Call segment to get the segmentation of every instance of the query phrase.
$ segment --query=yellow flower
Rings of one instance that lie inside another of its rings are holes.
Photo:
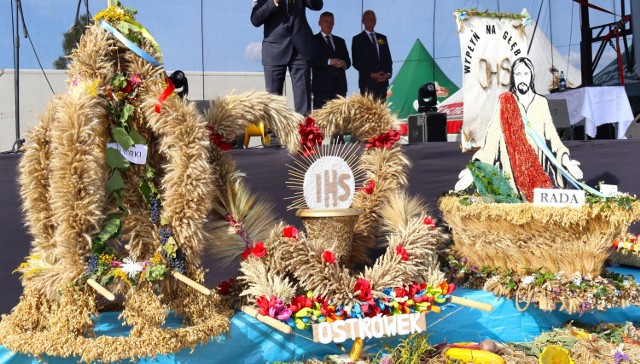
[[[109,265],[113,259],[114,260],[115,260],[115,256],[110,254],[104,253],[99,256],[99,263]]]
[[[574,364],[573,360],[570,356],[568,351],[559,346],[555,345],[547,345],[539,357],[539,364]]]
[[[127,285],[132,286],[132,284],[127,275],[124,271],[118,268],[112,270],[112,272],[115,278],[116,277],[122,279]]]
[[[151,262],[155,264],[156,265],[161,263],[162,262],[162,258],[160,253],[155,253],[153,257],[151,258]]]
[[[378,45],[383,45],[385,44],[383,39],[379,38],[377,40]]]
[[[112,24],[116,24],[120,21],[124,20],[127,17],[124,11],[115,5],[112,5],[107,8],[97,13],[94,17],[94,21],[99,22],[103,19],[108,22]]]

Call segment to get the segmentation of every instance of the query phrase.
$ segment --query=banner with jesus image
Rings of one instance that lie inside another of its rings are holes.
[[[459,33],[463,74],[464,104],[464,121],[462,129],[462,151],[469,151],[477,148],[482,145],[487,126],[493,115],[497,104],[498,95],[508,90],[510,79],[510,71],[512,62],[518,58],[527,56],[527,41],[524,28],[531,22],[530,18],[517,14],[499,14],[469,10],[461,10],[454,13]]]

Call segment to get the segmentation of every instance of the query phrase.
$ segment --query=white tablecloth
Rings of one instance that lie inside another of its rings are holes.
[[[585,118],[585,133],[591,137],[596,137],[597,126],[608,123],[618,123],[617,134],[617,139],[625,139],[625,132],[634,118],[631,108],[624,86],[601,86],[599,87],[585,87],[552,94],[546,95],[547,99],[566,99],[568,108],[570,122],[572,126]]]

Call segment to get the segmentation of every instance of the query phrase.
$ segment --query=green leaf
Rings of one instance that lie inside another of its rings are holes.
[[[136,143],[134,141],[123,127],[113,127],[111,130],[112,135],[117,143],[126,151],[132,146]]]
[[[149,164],[145,165],[145,178],[148,179],[153,179],[155,176],[155,169],[150,166],[148,165]]]
[[[123,74],[122,73],[118,73],[112,78],[110,83],[113,88],[117,89],[124,88],[126,85],[126,80]]]
[[[113,174],[107,182],[106,184],[106,188],[107,194],[110,194],[116,191],[120,190],[124,190],[125,186],[121,175],[119,171],[118,170],[114,170]]]
[[[125,103],[123,108],[122,109],[122,113],[119,120],[122,123],[126,123],[133,114],[135,110],[135,109],[132,104]]]
[[[122,198],[122,194],[123,190],[116,190],[118,191],[114,191],[113,195],[115,198],[120,211],[121,211],[123,216],[126,218],[130,215],[129,214],[128,210],[124,205]]]
[[[172,236],[168,238],[168,240],[163,247],[163,250],[167,253],[167,257],[170,258],[175,258],[176,256],[177,248],[178,248],[175,240]]]
[[[139,186],[139,190],[144,199],[146,203],[150,203],[151,198],[152,198],[158,195],[158,191],[154,184],[151,182],[147,180],[142,180]]]
[[[104,245],[106,242],[119,234],[121,226],[120,214],[111,214],[107,217],[107,221],[102,229],[96,236],[93,240],[93,246],[92,251],[97,255],[101,253],[104,249]]]
[[[130,164],[128,160],[127,161],[118,150],[113,148],[106,148],[105,153],[108,165],[112,168],[115,169],[123,170],[128,168]]]
[[[135,130],[131,130],[129,134],[129,137],[133,140],[135,144],[145,144],[147,143],[146,139]]]

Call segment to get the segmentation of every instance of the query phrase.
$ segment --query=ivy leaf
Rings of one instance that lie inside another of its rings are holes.
[[[111,130],[112,135],[117,143],[118,144],[126,151],[132,146],[136,143],[134,141],[123,127],[113,127]]]
[[[130,164],[128,160],[127,161],[118,150],[113,148],[106,148],[105,153],[108,165],[112,168],[115,169],[123,170],[128,168]]]
[[[97,255],[101,253],[104,248],[104,244],[113,237],[115,237],[120,232],[121,226],[120,214],[111,214],[107,217],[107,221],[102,229],[96,236],[93,240],[93,246],[92,251]]]
[[[133,140],[135,144],[145,144],[147,143],[146,139],[135,130],[131,130],[130,134],[129,132],[129,137]]]
[[[110,194],[114,192],[119,190],[123,190],[125,187],[122,177],[119,171],[118,170],[114,170],[114,172],[106,184],[106,188],[107,194]]]
[[[119,121],[122,123],[126,123],[133,114],[135,110],[135,109],[132,104],[125,103],[121,113]]]

